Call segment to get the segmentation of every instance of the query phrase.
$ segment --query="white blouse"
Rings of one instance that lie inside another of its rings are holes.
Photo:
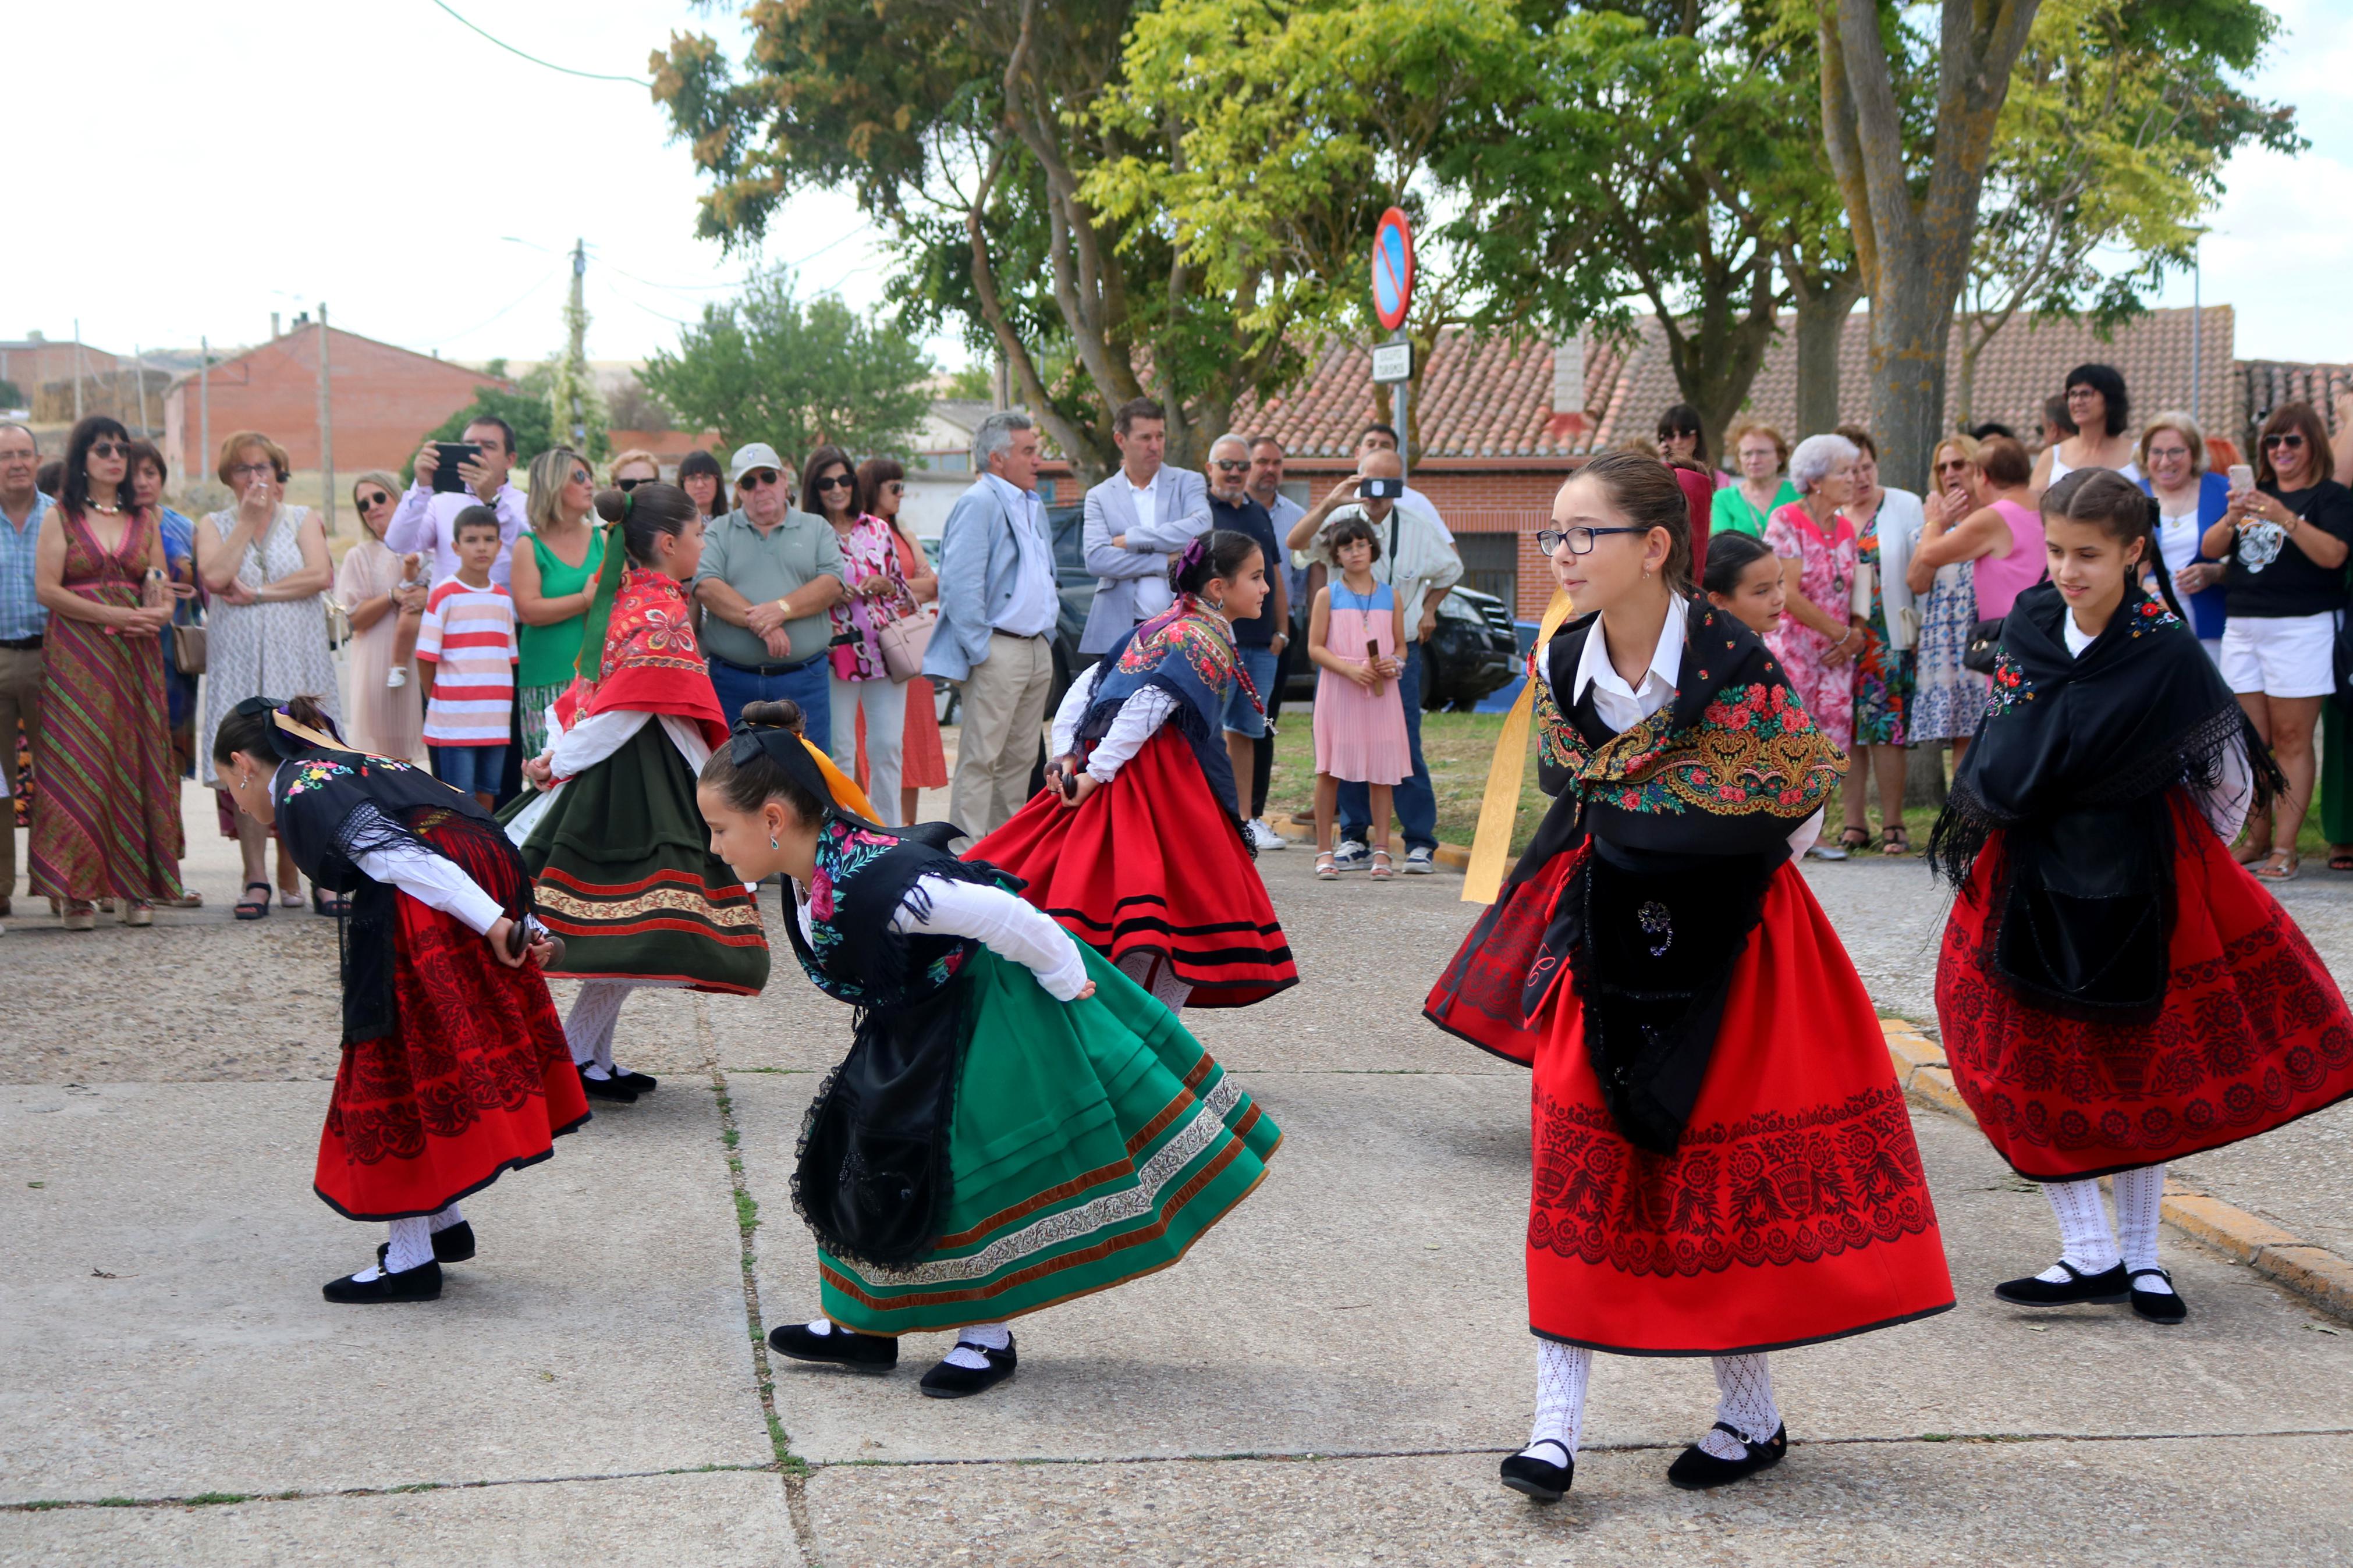
[[[1108,784],[1123,765],[1176,710],[1180,700],[1162,687],[1144,687],[1124,700],[1100,743],[1088,760],[1085,771],[1101,784]],[[1083,677],[1073,680],[1052,722],[1050,756],[1058,758],[1071,754],[1075,746],[1077,731],[1091,705],[1104,667],[1101,661]]]
[[[1030,969],[1047,993],[1062,1002],[1075,1000],[1089,980],[1081,949],[1060,925],[1019,897],[998,888],[925,874],[915,879],[928,903],[928,912],[918,913],[912,889],[891,921],[893,931],[976,939],[998,956]],[[805,938],[814,935],[806,893],[797,882],[797,915]]]
[[[429,908],[449,914],[483,936],[505,915],[501,906],[453,861],[415,842],[398,842],[383,848],[365,851],[351,858],[359,869],[373,880],[393,887]],[[363,805],[359,810],[371,813],[376,808]]]

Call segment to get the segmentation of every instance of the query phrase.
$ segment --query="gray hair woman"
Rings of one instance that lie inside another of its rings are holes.
[[[1851,607],[1859,561],[1857,531],[1840,510],[1852,500],[1859,447],[1841,435],[1823,434],[1806,438],[1791,455],[1788,472],[1799,499],[1775,510],[1766,525],[1764,539],[1781,563],[1788,598],[1785,620],[1767,639],[1784,664],[1791,687],[1798,691],[1817,729],[1843,753],[1852,740],[1854,661],[1865,634],[1852,625]],[[1809,852],[1824,859],[1844,859],[1846,848],[1819,843]]]

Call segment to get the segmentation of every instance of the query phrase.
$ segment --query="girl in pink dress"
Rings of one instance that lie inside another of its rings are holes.
[[[1359,519],[1341,522],[1332,536],[1339,578],[1315,595],[1308,639],[1310,658],[1321,668],[1314,710],[1316,781],[1317,879],[1336,878],[1332,836],[1340,781],[1367,784],[1374,839],[1371,877],[1384,881],[1393,874],[1388,849],[1391,787],[1410,774],[1412,764],[1398,681],[1403,632],[1402,611],[1389,585],[1377,581],[1370,571],[1381,549],[1371,525]]]

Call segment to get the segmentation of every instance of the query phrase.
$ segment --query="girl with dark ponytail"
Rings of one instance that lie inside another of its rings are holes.
[[[2293,921],[2227,849],[2251,809],[2261,812],[2286,784],[2251,721],[2183,619],[2158,544],[2156,502],[2115,471],[2083,468],[2062,478],[2040,499],[2050,582],[2021,592],[2004,624],[1990,708],[1957,773],[1930,846],[1931,864],[1960,888],[1941,948],[1936,993],[1945,1050],[1957,1087],[1999,1153],[2049,1197],[2062,1233],[2060,1258],[2050,1269],[1994,1287],[1998,1299],[2030,1307],[2127,1301],[2141,1318],[2172,1324],[2188,1313],[2156,1251],[2165,1164],[2262,1133],[2353,1094],[2353,1023],[2338,988]],[[2112,1175],[2116,1223],[2112,1230],[2097,1184]]]
[[[509,1171],[548,1157],[554,1138],[586,1121],[588,1113],[541,969],[562,952],[533,914],[530,881],[513,847],[478,803],[406,761],[357,752],[346,746],[317,698],[248,698],[216,725],[210,758],[236,808],[266,828],[273,825],[293,863],[319,887],[349,899],[342,922],[343,1056],[315,1163],[314,1192],[345,1218],[390,1222],[376,1264],[325,1285],[325,1299],[341,1303],[431,1300],[441,1293],[441,1264],[471,1258],[476,1240],[457,1203]]]
[[[1175,555],[1168,571],[1175,604],[1139,625],[1072,683],[1054,720],[1046,787],[1004,826],[967,851],[1020,878],[1025,895],[1169,1005],[1244,1006],[1296,984],[1296,969],[1253,859],[1224,735],[1224,715],[1239,689],[1260,701],[1237,653],[1231,623],[1256,616],[1271,590],[1260,545],[1244,532],[1216,529]]]
[[[601,564],[583,631],[576,679],[552,705],[549,749],[523,765],[529,789],[501,815],[538,888],[549,927],[566,941],[565,957],[550,973],[584,982],[564,1026],[582,1087],[591,1100],[627,1104],[657,1089],[655,1078],[617,1067],[611,1045],[621,1005],[638,985],[681,986],[730,994],[757,994],[767,979],[769,954],[754,899],[712,852],[693,801],[694,776],[728,731],[695,632],[695,609],[687,590],[700,560],[706,525],[692,500],[676,486],[656,482],[597,492],[594,510],[607,522]]]

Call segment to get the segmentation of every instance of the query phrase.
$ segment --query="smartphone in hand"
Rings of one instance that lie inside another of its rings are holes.
[[[2253,468],[2249,464],[2241,463],[2231,465],[2228,469],[2228,489],[2234,494],[2251,491],[2254,489],[2254,479]]]
[[[459,493],[470,488],[459,470],[459,462],[479,460],[481,450],[480,444],[466,442],[436,442],[438,461],[432,486],[434,493]]]

